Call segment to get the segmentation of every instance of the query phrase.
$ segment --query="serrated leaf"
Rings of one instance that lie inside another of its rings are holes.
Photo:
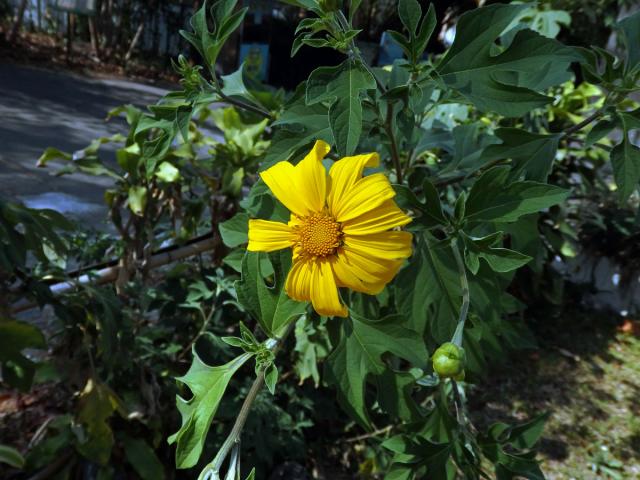
[[[426,368],[428,353],[420,336],[414,331],[403,326],[403,317],[394,315],[378,320],[369,320],[351,312],[351,317],[344,322],[344,335],[340,343],[328,358],[326,364],[326,376],[336,387],[340,404],[359,424],[369,429],[371,425],[365,402],[365,387],[368,375],[383,375],[387,369],[382,357],[386,354],[390,353],[406,360],[419,367]]]
[[[566,79],[566,72],[571,62],[578,61],[582,58],[576,51],[528,29],[519,31],[510,46],[498,55],[491,54],[494,42],[515,19],[529,6],[525,4],[496,4],[465,12],[458,22],[454,43],[438,65],[437,70],[446,85],[458,91],[481,110],[495,111],[505,116],[516,117],[548,104],[553,99],[537,92]]]
[[[248,226],[249,216],[245,213],[237,213],[235,216],[228,220],[219,224],[219,231],[224,244],[228,247],[233,248],[248,242]]]
[[[254,318],[269,337],[275,338],[279,336],[290,322],[306,311],[307,304],[293,300],[287,296],[284,288],[285,282],[291,263],[291,250],[282,250],[269,255],[274,271],[274,278],[271,286],[266,285],[260,264],[260,252],[247,252],[243,260],[241,280],[237,281],[235,285],[238,300]]]
[[[509,183],[508,178],[510,171],[508,166],[499,166],[486,171],[473,185],[467,199],[466,214],[467,221],[476,222],[486,221],[501,222],[512,222],[524,215],[540,211],[563,201],[570,192],[555,186],[537,182],[524,181]]]
[[[168,444],[177,443],[176,452],[176,468],[189,468],[197,464],[203,449],[204,443],[211,424],[229,382],[234,374],[252,355],[246,353],[221,366],[209,366],[202,361],[195,350],[191,367],[185,375],[176,379],[187,386],[191,391],[193,396],[188,400],[176,395],[176,402],[182,418],[182,424],[179,430],[168,438]]]
[[[324,101],[330,102],[329,115],[329,122],[331,130],[338,152],[341,156],[351,155],[358,146],[362,130],[362,102],[360,96],[362,91],[376,88],[375,78],[358,62],[348,60],[335,67],[320,67],[312,72],[307,82],[306,93],[306,99],[307,105],[313,105]]]

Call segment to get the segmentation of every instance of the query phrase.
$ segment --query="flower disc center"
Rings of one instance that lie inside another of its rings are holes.
[[[301,218],[302,222],[298,229],[298,242],[304,252],[315,257],[319,256],[323,257],[335,253],[336,249],[341,245],[342,237],[341,225],[329,214],[322,212],[318,212]]]

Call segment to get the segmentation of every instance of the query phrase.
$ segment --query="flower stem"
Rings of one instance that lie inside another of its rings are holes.
[[[470,303],[470,294],[468,281],[466,273],[466,268],[459,250],[456,237],[454,237],[451,242],[451,246],[458,270],[462,296],[462,304],[460,310],[456,329],[451,342],[460,347],[462,346],[464,327],[468,312]]]
[[[245,424],[253,404],[257,397],[265,382],[265,375],[266,367],[262,367],[258,372],[256,377],[245,399],[231,431],[213,460],[202,471],[198,480],[220,480],[220,471],[224,462],[234,448],[239,449],[239,445],[243,428]],[[287,329],[279,339],[270,339],[273,344],[267,346],[272,348],[274,357],[282,347],[285,340],[291,332],[297,322],[293,321],[288,325]]]
[[[396,172],[397,182],[398,184],[402,184],[403,176],[402,166],[400,161],[400,157],[395,136],[393,132],[393,107],[392,102],[388,102],[387,106],[387,110],[386,119],[384,126],[385,130],[390,141],[392,158]]]

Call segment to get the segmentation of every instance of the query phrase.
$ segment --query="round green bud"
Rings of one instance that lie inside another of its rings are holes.
[[[466,360],[464,349],[450,342],[448,342],[441,345],[434,353],[432,357],[433,368],[440,378],[453,378],[457,380],[461,380],[464,379],[464,371]]]

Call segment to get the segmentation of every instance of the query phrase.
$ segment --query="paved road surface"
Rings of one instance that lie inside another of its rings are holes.
[[[107,229],[103,193],[112,183],[111,179],[77,174],[58,177],[52,175],[55,167],[40,169],[35,167],[36,161],[49,145],[70,152],[83,148],[94,138],[127,131],[125,121],[118,119],[105,122],[107,112],[118,105],[130,103],[141,107],[154,103],[165,92],[158,88],[120,80],[88,78],[66,73],[0,63],[0,197],[19,200],[34,208],[53,208],[87,225],[102,229]],[[108,156],[114,150],[105,149]]]

